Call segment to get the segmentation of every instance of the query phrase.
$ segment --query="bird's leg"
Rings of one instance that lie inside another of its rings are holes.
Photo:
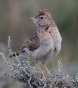
[[[36,62],[36,65],[40,72],[40,75],[41,73],[44,78],[44,73],[43,72],[38,64],[38,62]]]
[[[44,63],[42,63],[42,64],[48,73],[48,69]]]

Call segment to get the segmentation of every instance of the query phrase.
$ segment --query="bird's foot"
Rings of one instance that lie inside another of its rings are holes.
[[[42,77],[45,77],[45,73],[44,75],[43,71],[41,71],[39,72]]]
[[[46,70],[47,73],[49,70],[44,63],[42,63],[44,67]]]
[[[39,70],[41,75],[43,76],[41,77],[45,77],[45,76],[43,72],[38,64],[38,62],[36,62],[36,65],[38,69]]]

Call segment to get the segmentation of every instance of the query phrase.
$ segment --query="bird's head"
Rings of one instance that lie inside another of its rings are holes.
[[[30,18],[32,21],[33,19],[33,21],[36,25],[38,27],[49,25],[51,24],[51,22],[52,18],[50,13],[46,10],[40,10],[37,15]]]

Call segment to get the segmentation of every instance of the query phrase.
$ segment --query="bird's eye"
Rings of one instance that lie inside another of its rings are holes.
[[[40,19],[43,19],[43,17],[40,17]]]

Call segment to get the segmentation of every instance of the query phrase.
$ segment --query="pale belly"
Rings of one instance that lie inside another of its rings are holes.
[[[28,51],[26,52],[28,52],[30,57],[37,61],[45,62],[50,59],[54,57],[56,55],[57,51],[55,51],[55,48],[53,44],[48,44],[50,45],[42,45],[37,49],[33,51],[26,50]]]
[[[62,40],[60,34],[58,39],[57,37],[57,39],[54,43],[54,40],[50,37],[48,37],[52,39],[47,39],[45,40],[44,38],[42,42],[41,40],[41,44],[40,47],[32,51],[31,51],[28,49],[26,49],[27,54],[32,58],[37,61],[38,61],[44,62],[52,58],[58,54],[60,52],[61,48],[61,44]]]

